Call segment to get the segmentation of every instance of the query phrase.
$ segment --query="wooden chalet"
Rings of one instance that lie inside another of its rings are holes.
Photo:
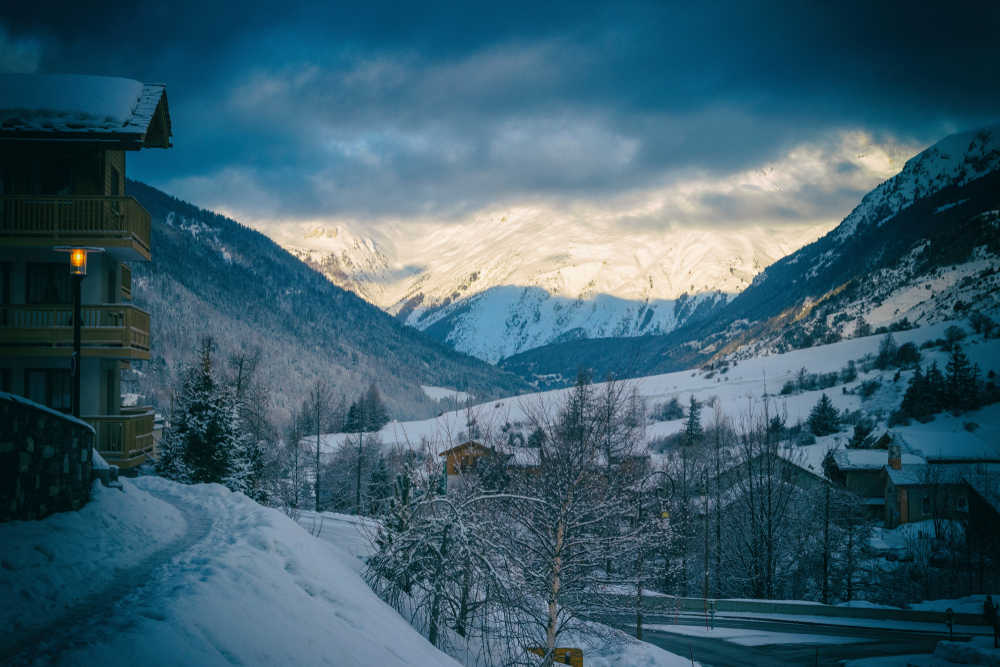
[[[151,216],[126,190],[126,156],[132,151],[170,147],[172,134],[165,84],[145,84],[126,79],[93,76],[0,74],[0,388],[62,412],[71,411],[72,385],[70,370],[74,341],[74,300],[67,248],[86,248],[86,275],[81,284],[80,417],[97,429],[96,447],[104,459],[128,472],[154,456],[154,413],[147,407],[121,407],[119,373],[133,361],[150,359],[151,315],[132,305],[131,263],[151,261]]]

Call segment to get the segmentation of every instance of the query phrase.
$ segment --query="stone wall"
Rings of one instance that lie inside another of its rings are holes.
[[[94,430],[85,423],[13,395],[0,392],[0,521],[41,519],[55,512],[78,510],[89,500]]]

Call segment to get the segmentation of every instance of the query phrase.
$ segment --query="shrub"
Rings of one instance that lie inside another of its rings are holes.
[[[890,428],[897,426],[907,426],[911,424],[911,418],[909,414],[902,410],[896,410],[891,413],[887,421],[887,426]]]
[[[868,398],[874,395],[874,394],[881,386],[881,382],[874,380],[867,380],[862,382],[860,389],[860,394],[862,398]]]

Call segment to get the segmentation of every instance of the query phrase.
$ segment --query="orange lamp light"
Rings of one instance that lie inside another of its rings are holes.
[[[87,272],[87,251],[81,248],[74,248],[70,250],[70,274],[85,276]]]

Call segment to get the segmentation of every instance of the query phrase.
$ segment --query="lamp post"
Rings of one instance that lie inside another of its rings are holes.
[[[81,364],[82,288],[82,282],[87,273],[87,255],[91,252],[103,252],[102,248],[76,247],[61,247],[54,250],[69,252],[69,272],[73,281],[74,303],[73,319],[74,335],[74,346],[70,364],[70,371],[73,379],[72,402],[72,416],[80,418],[81,377],[82,373]]]
[[[642,479],[639,483],[637,489],[638,496],[636,522],[637,520],[637,528],[642,526],[642,488],[646,481],[656,475],[663,475],[670,481],[670,492],[666,498],[661,498],[662,487],[657,487],[655,494],[657,498],[661,503],[661,513],[660,522],[670,517],[664,505],[672,498],[674,491],[674,482],[671,476],[664,471],[654,471]],[[640,538],[638,548],[637,571],[637,621],[636,638],[642,641],[642,626],[643,622],[642,605],[642,571],[643,557],[642,542]]]

